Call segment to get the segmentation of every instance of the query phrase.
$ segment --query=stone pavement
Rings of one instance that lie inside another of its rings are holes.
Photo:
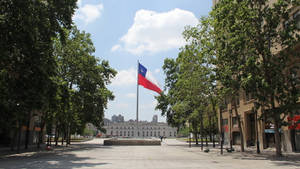
[[[187,143],[178,141],[174,139],[168,139],[164,140],[161,146],[102,146],[103,139],[96,139],[83,143],[77,143],[66,149],[62,150],[56,150],[45,152],[41,152],[30,154],[22,154],[4,157],[0,158],[0,168],[26,169],[44,168],[42,169],[59,168],[67,169],[76,168],[119,169],[219,169],[223,168],[238,169],[272,169],[300,169],[300,157],[298,160],[274,159],[263,156],[259,156],[250,153],[242,154],[237,152],[232,154],[226,153],[223,156],[219,155],[219,152],[214,150],[209,153],[200,152],[200,147],[192,146],[194,147],[189,148]]]

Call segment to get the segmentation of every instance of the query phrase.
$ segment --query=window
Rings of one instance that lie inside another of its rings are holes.
[[[158,131],[158,136],[160,136],[160,131]]]
[[[132,136],[134,136],[134,131],[132,131]]]
[[[169,136],[171,137],[172,136],[172,132],[171,131]]]
[[[174,137],[176,137],[176,130],[174,133]]]
[[[111,131],[111,135],[113,135],[113,131]]]
[[[128,131],[128,136],[130,136],[130,131]]]
[[[233,127],[238,127],[238,122],[237,117],[232,117],[232,123]]]

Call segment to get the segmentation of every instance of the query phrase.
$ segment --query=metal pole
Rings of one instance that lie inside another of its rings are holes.
[[[139,61],[137,61],[138,70],[137,73],[137,96],[136,111],[136,119],[137,125],[136,123],[137,127],[137,135],[136,136],[140,135],[139,134],[138,121],[138,112],[139,98],[139,83],[138,85],[139,76],[138,78],[139,72]]]

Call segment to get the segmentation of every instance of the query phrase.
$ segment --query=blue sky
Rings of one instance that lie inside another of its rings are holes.
[[[125,120],[136,119],[136,92],[137,60],[147,68],[149,73],[157,80],[163,89],[164,83],[164,75],[162,71],[163,62],[165,58],[176,58],[180,47],[185,43],[181,34],[185,25],[194,25],[198,23],[198,19],[202,16],[207,16],[212,7],[212,0],[99,0],[79,0],[77,4],[79,6],[73,18],[79,29],[90,33],[96,49],[95,55],[101,59],[108,60],[111,66],[119,72],[116,77],[108,87],[115,94],[115,99],[109,103],[108,108],[105,113],[105,117],[111,119],[111,115],[120,114],[124,116]],[[159,121],[165,121],[165,117],[160,116],[160,111],[155,110],[156,101],[154,97],[156,93],[139,86],[139,120],[145,120],[150,121],[155,114],[159,116]]]

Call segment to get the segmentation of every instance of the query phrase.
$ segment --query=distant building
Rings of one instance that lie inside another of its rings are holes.
[[[152,122],[153,123],[157,123],[158,121],[158,116],[157,115],[153,115]]]
[[[168,125],[167,123],[157,121],[157,115],[154,115],[152,121],[152,122],[143,121],[139,121],[138,126],[135,120],[131,120],[123,122],[108,121],[106,120],[104,124],[104,128],[106,129],[106,134],[102,134],[102,137],[140,137],[147,138],[164,136],[165,137],[176,137],[177,135],[177,129],[169,126]]]
[[[124,122],[124,115],[123,117],[120,113],[118,116],[114,115],[112,116],[112,120],[110,121],[115,122]]]

